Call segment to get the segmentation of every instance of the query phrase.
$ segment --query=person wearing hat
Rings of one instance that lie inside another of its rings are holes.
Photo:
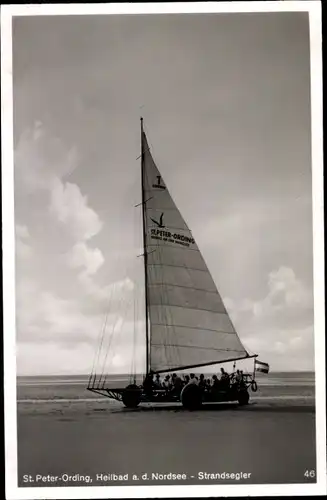
[[[155,382],[154,383],[157,389],[163,388],[162,387],[162,385],[160,379],[160,375],[161,374],[157,373],[155,378]]]

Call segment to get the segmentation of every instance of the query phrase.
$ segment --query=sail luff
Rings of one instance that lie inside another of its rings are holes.
[[[142,214],[143,236],[143,246],[144,268],[145,294],[145,325],[146,347],[146,375],[149,371],[149,332],[148,309],[148,290],[147,267],[147,263],[146,230],[146,206],[145,208],[146,201],[144,192],[145,180],[144,154],[143,125],[143,119],[141,116],[140,120],[141,126],[141,173],[142,195]]]

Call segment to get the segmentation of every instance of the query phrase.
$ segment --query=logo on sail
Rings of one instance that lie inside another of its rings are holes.
[[[157,183],[153,184],[152,187],[159,189],[163,189],[163,190],[167,188],[165,186],[161,184],[162,177],[159,175],[155,178],[157,178]]]
[[[165,225],[163,223],[163,217],[164,213],[161,213],[161,215],[159,221],[159,222],[156,220],[152,218],[150,218],[152,222],[153,222],[160,228],[165,228]]]

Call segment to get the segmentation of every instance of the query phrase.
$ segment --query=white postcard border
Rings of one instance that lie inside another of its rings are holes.
[[[325,362],[324,358],[325,346],[324,268],[323,156],[322,113],[322,60],[321,5],[320,1],[294,1],[179,3],[129,4],[70,4],[12,5],[2,6],[1,19],[1,41],[2,147],[3,272],[4,350],[5,428],[6,492],[7,500],[77,498],[95,498],[197,497],[222,496],[301,496],[326,494],[326,413]],[[313,221],[314,278],[315,365],[316,373],[316,424],[317,484],[251,485],[203,485],[79,487],[17,488],[17,419],[16,396],[15,287],[15,245],[13,159],[13,105],[12,82],[12,16],[63,15],[196,13],[284,12],[304,11],[309,12],[310,35],[312,144],[312,199]]]

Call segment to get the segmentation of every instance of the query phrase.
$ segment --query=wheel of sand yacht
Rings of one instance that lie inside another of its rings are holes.
[[[257,385],[257,384],[255,380],[252,380],[251,385],[251,390],[254,392],[256,392],[258,388]]]
[[[247,405],[249,401],[249,394],[247,390],[245,389],[243,389],[238,392],[238,401],[240,405]]]
[[[202,404],[202,393],[200,388],[195,384],[189,384],[185,386],[184,386],[181,392],[181,401],[183,405],[184,408],[190,410],[195,410],[200,408]]]
[[[128,408],[136,408],[139,404],[141,400],[141,392],[140,388],[136,385],[135,384],[131,384],[127,386],[122,394],[122,401],[124,405]]]

